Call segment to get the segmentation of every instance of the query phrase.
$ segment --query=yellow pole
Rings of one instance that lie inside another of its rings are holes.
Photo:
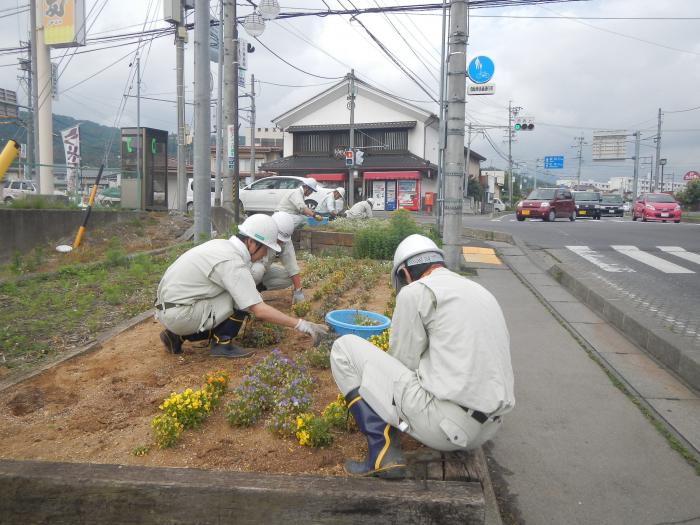
[[[7,170],[18,155],[20,150],[20,146],[18,142],[10,138],[3,150],[0,154],[0,182],[4,177]]]
[[[85,216],[82,225],[80,226],[73,243],[72,249],[76,249],[79,247],[88,222],[91,212],[94,200],[97,190],[103,171],[104,167],[104,162],[100,167],[94,186],[93,186],[89,197],[88,204]]]

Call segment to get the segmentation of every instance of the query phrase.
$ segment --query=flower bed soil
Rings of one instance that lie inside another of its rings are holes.
[[[2,421],[0,458],[198,468],[204,469],[296,474],[344,475],[342,465],[345,458],[363,456],[366,451],[366,441],[360,433],[338,432],[329,448],[314,449],[300,446],[294,439],[282,439],[272,434],[260,423],[250,428],[234,428],[226,421],[224,407],[230,397],[230,389],[239,384],[247,367],[257,362],[275,347],[290,358],[298,359],[310,343],[307,337],[287,328],[280,344],[259,351],[250,358],[239,360],[209,358],[208,349],[198,343],[186,343],[184,355],[176,356],[165,353],[159,340],[160,324],[152,318],[108,340],[99,350],[71,359],[4,391],[0,406],[0,417]],[[187,431],[173,448],[161,450],[153,446],[150,422],[158,412],[158,406],[172,392],[201,386],[204,373],[225,369],[231,376],[229,391],[222,403],[200,428]],[[312,409],[317,412],[336,398],[338,392],[329,369],[312,369],[317,385]],[[362,304],[352,304],[353,290],[346,292],[338,307],[356,307],[379,312],[383,312],[391,290],[384,278],[372,290],[370,299]],[[285,311],[290,309],[290,291],[265,292],[265,301]],[[150,450],[143,456],[133,455],[134,449],[150,444]],[[403,449],[417,449],[420,445],[406,437]],[[314,289],[308,289],[306,297],[310,297]]]

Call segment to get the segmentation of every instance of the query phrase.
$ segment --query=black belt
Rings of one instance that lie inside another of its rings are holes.
[[[485,423],[489,419],[488,415],[476,410],[469,409],[464,407],[460,407],[478,422],[481,424]],[[496,420],[500,418],[498,416],[493,419]]]
[[[176,307],[181,306],[187,306],[185,305],[176,303],[164,302],[165,303],[155,304],[155,308],[158,310],[165,310]]]

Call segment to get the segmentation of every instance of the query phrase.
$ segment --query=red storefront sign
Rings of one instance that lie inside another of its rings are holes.
[[[344,181],[347,177],[347,173],[321,173],[319,174],[308,174],[305,176],[313,178],[319,182],[340,182]]]

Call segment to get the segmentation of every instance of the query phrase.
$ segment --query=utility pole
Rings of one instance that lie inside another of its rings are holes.
[[[220,2],[219,20],[218,41],[217,88],[217,122],[216,127],[217,131],[216,140],[216,162],[215,185],[215,205],[221,206],[222,180],[223,136],[224,136],[223,125],[223,88],[224,84],[223,77],[224,47],[224,25],[223,21],[224,15],[224,1]]]
[[[38,129],[39,159],[37,165],[39,169],[39,179],[40,193],[48,195],[52,194],[54,189],[53,164],[53,139],[52,104],[52,71],[50,59],[50,49],[45,45],[44,36],[44,29],[43,24],[35,32],[34,47],[36,51],[36,65],[37,75],[34,80],[37,85],[37,103],[34,111],[38,113],[38,126],[34,129]],[[37,4],[43,6],[44,2]],[[31,0],[30,4],[35,1]]]
[[[137,148],[136,171],[137,197],[138,196],[139,210],[144,209],[143,200],[141,166],[141,161],[143,157],[144,138],[141,133],[140,108],[140,90],[141,86],[140,57],[137,50],[136,60],[137,80]]]
[[[464,152],[466,85],[465,78],[468,31],[469,0],[450,0],[450,20],[447,91],[448,95],[447,122],[447,136],[445,158],[445,173],[444,228],[443,243],[447,266],[452,270],[458,270],[461,256],[462,209],[463,205],[462,182],[465,175]]]
[[[438,233],[442,237],[444,230],[443,218],[444,190],[444,170],[446,131],[445,119],[446,115],[445,94],[445,87],[446,39],[447,0],[443,0],[442,7],[442,25],[441,48],[440,85],[439,114],[439,140],[437,186],[438,185],[436,217]]]
[[[31,48],[30,65],[30,70],[29,74],[31,82],[30,99],[31,114],[33,133],[33,147],[28,149],[27,155],[32,157],[32,166],[36,171],[33,175],[33,179],[36,183],[41,193],[41,189],[39,171],[40,160],[39,151],[40,142],[39,138],[38,115],[38,88],[37,65],[37,36],[36,13],[36,0],[30,0],[30,44]]]
[[[209,0],[197,0],[195,8],[194,43],[195,78],[194,89],[195,115],[194,152],[194,242],[197,244],[209,239],[211,235],[210,166],[210,127],[211,123],[210,106],[210,93],[209,86],[210,80],[209,41]]]
[[[32,50],[33,46],[30,35],[28,54],[28,58],[22,69],[26,72],[27,76],[28,109],[29,113],[26,123],[27,135],[26,143],[25,172],[24,177],[34,181],[34,123],[33,119],[34,111],[33,103],[32,60]],[[24,61],[20,60],[21,64]]]
[[[657,125],[656,146],[656,161],[654,167],[654,187],[649,186],[651,192],[655,191],[658,185],[659,181],[659,168],[661,157],[661,135],[662,115],[662,111],[660,107],[658,110],[658,121]]]
[[[251,76],[251,134],[250,157],[250,172],[251,182],[255,181],[256,168],[255,164],[256,156],[256,146],[255,142],[256,122],[255,88],[255,82],[254,73]]]
[[[352,206],[354,203],[354,183],[355,159],[354,136],[354,121],[355,99],[354,69],[352,69],[349,78],[348,108],[350,111],[349,136],[349,148],[352,153],[352,163],[349,167],[348,172],[348,206]]]
[[[533,180],[533,190],[537,190],[537,172],[538,168],[541,166],[540,162],[544,159],[538,158],[536,161],[535,170]]]
[[[236,5],[235,0],[222,0],[224,5],[224,39],[223,43],[224,49],[223,75],[224,81],[223,99],[224,117],[224,124],[222,128],[222,133],[227,133],[227,157],[222,186],[222,206],[230,210],[234,210],[233,199],[233,184],[235,159],[231,159],[231,154],[237,154],[237,147],[232,147],[230,133],[231,126],[236,126],[234,135],[237,140],[237,117],[237,50]],[[238,213],[235,218],[238,223]]]
[[[581,182],[581,176],[582,154],[582,148],[584,139],[583,135],[575,138],[575,140],[578,141],[578,159],[577,182],[577,186],[580,186]]]
[[[177,208],[180,212],[185,212],[187,208],[187,189],[186,160],[185,129],[185,108],[184,85],[184,45],[187,33],[184,24],[177,24],[175,28],[176,32],[175,38],[176,52],[176,81],[177,103],[177,124],[178,128],[177,137]],[[184,22],[184,10],[182,4],[180,6],[180,19]]]
[[[513,182],[512,171],[513,167],[512,154],[512,141],[513,127],[512,120],[515,113],[516,116],[520,108],[513,108],[512,101],[509,101],[508,122],[508,161],[509,167],[508,171],[509,181],[509,206],[512,210],[513,204]]]

